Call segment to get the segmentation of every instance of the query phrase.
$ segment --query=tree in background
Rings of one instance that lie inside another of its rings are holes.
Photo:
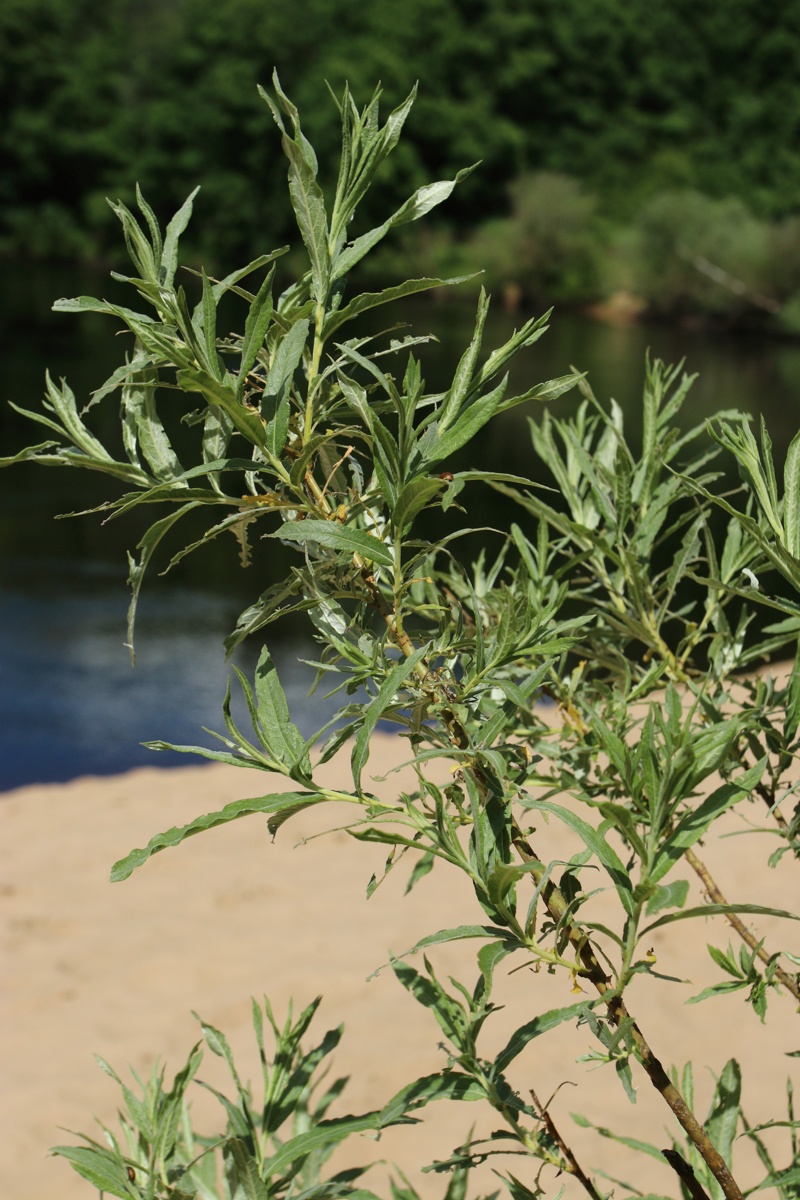
[[[306,115],[322,163],[335,152],[338,130],[319,93],[319,78],[327,79],[335,92],[348,80],[355,95],[368,94],[377,77],[391,103],[405,95],[418,79],[425,82],[406,140],[364,207],[366,221],[430,178],[482,159],[445,217],[437,217],[428,240],[430,262],[418,264],[436,274],[455,243],[484,222],[511,219],[512,225],[490,228],[498,263],[504,258],[502,241],[515,233],[526,178],[542,171],[575,180],[571,184],[620,232],[665,193],[695,191],[712,200],[736,197],[756,220],[782,223],[800,211],[800,2],[783,3],[778,14],[755,0],[405,0],[356,10],[342,0],[296,0],[292,5],[261,0],[6,0],[0,13],[0,250],[37,257],[106,257],[115,254],[114,221],[105,204],[106,195],[132,201],[131,180],[138,180],[158,211],[173,211],[199,180],[202,190],[203,238],[188,248],[208,264],[253,251],[267,227],[277,242],[291,239],[278,189],[282,172],[274,150],[264,149],[269,116],[252,104],[254,89],[276,66]],[[549,289],[557,299],[592,299],[597,277],[611,274],[596,265],[604,234],[594,225],[565,263],[562,257],[524,282],[530,295]],[[770,287],[782,304],[794,292],[760,267],[744,280],[748,290]],[[768,272],[779,271],[775,249],[766,249]],[[717,292],[711,310],[735,308]],[[575,240],[571,226],[558,232],[561,242]],[[736,262],[718,264],[735,275]]]

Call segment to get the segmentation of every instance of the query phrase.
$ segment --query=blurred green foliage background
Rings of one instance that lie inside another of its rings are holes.
[[[113,261],[120,239],[105,196],[131,201],[136,180],[160,215],[170,215],[197,183],[202,184],[191,249],[212,270],[293,239],[282,154],[270,115],[254,90],[277,68],[283,85],[299,106],[325,172],[333,169],[339,137],[338,114],[323,81],[339,95],[346,79],[362,104],[380,79],[387,106],[395,106],[419,79],[420,93],[401,146],[360,218],[366,227],[416,187],[482,158],[483,162],[421,237],[417,229],[378,259],[378,272],[433,273],[485,264],[490,285],[506,287],[508,297],[585,304],[628,289],[660,315],[699,314],[730,323],[748,318],[800,329],[800,27],[800,1],[720,0],[405,0],[356,6],[349,0],[5,0],[0,11],[0,157],[0,252],[18,256]],[[701,265],[706,261],[723,273],[715,279]]]

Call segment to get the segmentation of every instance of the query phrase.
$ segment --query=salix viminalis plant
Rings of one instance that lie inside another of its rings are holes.
[[[741,954],[713,951],[730,978],[714,990],[744,990],[762,1017],[771,991],[798,995],[793,958],[765,945],[741,918],[790,912],[727,900],[695,849],[721,815],[757,796],[766,801],[785,847],[794,846],[795,821],[781,814],[791,794],[800,701],[798,682],[757,684],[741,703],[730,703],[732,673],[797,634],[796,617],[749,640],[748,582],[773,563],[764,519],[733,510],[726,538],[718,547],[709,518],[716,478],[698,429],[682,430],[677,421],[690,381],[659,363],[647,364],[642,451],[631,449],[619,407],[602,408],[578,373],[510,393],[507,365],[544,333],[547,318],[529,321],[500,348],[481,351],[489,300],[481,291],[473,335],[445,391],[428,392],[419,357],[425,336],[360,333],[358,316],[404,296],[463,280],[413,279],[375,293],[357,291],[357,265],[393,228],[424,216],[467,174],[421,188],[384,223],[354,237],[356,208],[401,132],[413,95],[380,125],[377,94],[362,112],[343,95],[341,164],[334,197],[326,200],[297,111],[275,80],[269,103],[289,162],[289,194],[310,266],[294,284],[274,295],[276,250],[218,281],[201,273],[194,305],[176,280],[179,239],[191,214],[191,197],[162,234],[150,206],[138,195],[139,217],[115,203],[136,273],[127,281],[147,306],[145,312],[85,297],[58,302],[57,309],[108,314],[131,333],[126,360],[86,406],[120,393],[124,459],[116,459],[90,431],[68,386],[48,379],[44,413],[27,414],[49,430],[48,440],[5,460],[88,467],[116,477],[127,490],[103,506],[113,518],[147,503],[161,512],[130,557],[130,646],[141,579],[152,557],[186,514],[208,507],[215,513],[204,536],[174,552],[171,563],[223,533],[234,532],[246,558],[268,555],[274,538],[296,551],[295,565],[244,610],[226,644],[229,651],[290,612],[306,612],[319,645],[318,676],[347,692],[336,720],[306,740],[294,723],[268,647],[261,651],[253,685],[237,670],[254,731],[241,731],[225,698],[222,749],[177,748],[286,779],[285,789],[243,799],[158,835],[113,866],[112,880],[123,880],[155,853],[228,821],[260,813],[273,834],[299,811],[334,800],[353,806],[352,837],[387,846],[387,870],[408,859],[412,884],[432,868],[461,870],[471,881],[477,907],[459,927],[425,933],[415,951],[463,938],[480,941],[477,984],[444,986],[426,958],[424,971],[395,960],[397,978],[436,1018],[450,1046],[446,1069],[410,1084],[393,1117],[441,1096],[483,1099],[499,1114],[511,1145],[538,1165],[527,1181],[505,1176],[514,1197],[542,1195],[541,1169],[549,1165],[572,1176],[596,1199],[600,1191],[529,1084],[524,1097],[508,1083],[508,1068],[532,1040],[569,1021],[588,1031],[632,1098],[634,1071],[642,1071],[672,1110],[680,1130],[667,1157],[688,1193],[741,1200],[730,1162],[734,1130],[743,1122],[734,1060],[720,1076],[715,1105],[705,1122],[692,1110],[691,1075],[672,1079],[625,996],[632,977],[655,970],[647,941],[655,928],[698,917],[726,917],[750,947]],[[532,421],[533,452],[553,474],[558,493],[538,489],[525,477],[458,468],[454,459],[498,413],[525,402],[554,400],[577,386],[585,395],[575,418]],[[541,1013],[534,988],[518,1029],[499,1053],[486,1058],[479,1037],[493,1010],[494,972],[512,954],[516,963],[561,974],[577,1000]],[[520,502],[520,519],[469,566],[458,555],[468,524],[431,540],[419,519],[426,510],[468,511],[474,484],[492,485]],[[416,779],[414,791],[372,790],[366,768],[377,724],[391,721],[406,740]],[[231,1125],[222,1139],[230,1195],[272,1195],[254,1131]],[[549,857],[531,823],[542,816],[562,822],[576,838],[576,852],[567,864]],[[617,921],[595,921],[581,874],[590,865],[600,871],[617,903]],[[318,782],[317,767],[348,746],[352,785],[334,791]],[[686,908],[688,885],[672,873],[685,858],[702,877],[711,902]],[[176,416],[198,431],[194,459],[182,462],[169,435]],[[148,1164],[121,1157],[136,1177],[119,1195],[158,1195]],[[218,330],[218,306],[229,292],[243,302],[240,331]],[[466,1143],[446,1160],[462,1172],[486,1150]],[[544,696],[555,702],[556,726],[535,702]],[[670,548],[667,567],[656,565],[659,546]],[[688,578],[701,589],[687,600]]]

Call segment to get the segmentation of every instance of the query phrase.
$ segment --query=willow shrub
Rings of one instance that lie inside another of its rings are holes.
[[[177,278],[179,240],[192,212],[191,196],[163,232],[142,195],[138,215],[114,203],[133,264],[131,309],[87,297],[58,301],[58,311],[103,313],[128,334],[126,359],[81,411],[68,385],[48,379],[44,411],[26,414],[46,431],[46,440],[6,459],[102,471],[124,487],[103,507],[115,518],[145,503],[159,514],[130,557],[130,648],[137,600],[147,565],[186,515],[207,508],[211,522],[202,538],[173,552],[172,562],[228,531],[267,565],[275,538],[295,552],[294,564],[240,615],[227,651],[290,612],[306,614],[317,640],[319,676],[344,694],[337,720],[306,740],[294,723],[266,641],[252,682],[237,671],[253,730],[238,727],[227,695],[217,748],[176,747],[256,772],[255,795],[158,834],[115,864],[111,880],[122,881],[154,855],[229,821],[255,817],[273,834],[304,809],[334,801],[352,805],[352,837],[387,847],[387,869],[408,864],[412,886],[429,870],[462,872],[471,882],[474,904],[458,927],[425,931],[415,951],[466,938],[478,946],[474,981],[442,983],[428,957],[393,961],[397,979],[441,1027],[447,1063],[367,1114],[328,1117],[343,1084],[314,1085],[340,1031],[306,1039],[315,1005],[281,1024],[267,1008],[252,1008],[264,1079],[257,1095],[242,1083],[223,1033],[202,1024],[204,1046],[229,1062],[232,1084],[221,1100],[222,1127],[212,1137],[194,1131],[185,1100],[200,1067],[200,1043],[170,1086],[158,1070],[132,1088],[122,1082],[121,1130],[55,1151],[105,1194],[127,1198],[369,1197],[358,1170],[330,1174],[328,1154],[351,1134],[399,1123],[438,1098],[478,1101],[493,1108],[503,1148],[518,1151],[515,1173],[502,1176],[515,1200],[553,1193],[563,1172],[596,1198],[604,1193],[547,1108],[508,1083],[508,1070],[529,1042],[566,1023],[597,1042],[591,1061],[609,1064],[608,1088],[650,1081],[675,1117],[671,1150],[639,1141],[634,1147],[674,1167],[676,1194],[741,1200],[732,1157],[739,1134],[756,1143],[766,1185],[790,1200],[800,1185],[793,1115],[777,1101],[773,1124],[785,1138],[779,1159],[742,1114],[740,1070],[734,1058],[721,1067],[708,1118],[693,1111],[691,1066],[671,1075],[627,998],[635,975],[682,977],[680,943],[655,968],[651,934],[676,922],[716,919],[718,981],[703,992],[787,1021],[799,998],[795,956],[764,942],[751,920],[793,914],[726,898],[697,852],[724,813],[756,810],[766,863],[798,850],[794,771],[800,716],[800,675],[736,679],[735,673],[797,639],[800,617],[800,437],[792,441],[779,485],[767,433],[757,442],[743,416],[727,413],[705,429],[678,423],[691,380],[658,362],[646,364],[640,449],[629,444],[618,405],[602,406],[577,373],[510,392],[508,364],[544,334],[547,317],[531,320],[487,356],[480,348],[489,299],[481,292],[473,335],[443,393],[427,391],[419,355],[425,336],[359,333],[359,315],[402,297],[461,281],[418,278],[372,293],[351,283],[361,260],[396,227],[415,221],[448,197],[463,175],[422,187],[380,226],[354,235],[353,218],[368,187],[400,136],[414,96],[379,123],[378,95],[360,112],[346,91],[341,100],[342,155],[335,193],[325,196],[297,111],[275,78],[270,104],[288,161],[289,193],[309,265],[278,297],[273,292],[277,249],[219,280],[201,274],[194,306]],[[583,395],[573,417],[531,419],[532,455],[549,470],[556,488],[542,489],[523,477],[456,469],[454,457],[498,414],[516,405],[549,402],[574,388]],[[430,508],[466,515],[476,484],[497,489],[517,504],[519,519],[470,567],[458,553],[467,523],[431,541],[420,518]],[[496,972],[523,967],[562,977],[566,1005],[541,1012],[534,983],[516,1031],[497,1055],[484,1049]],[[416,774],[413,791],[373,790],[367,763],[378,722],[396,725]],[[123,452],[110,450],[91,433],[84,415],[119,395]],[[448,1196],[463,1196],[467,1168],[488,1149],[469,1140],[441,1156],[453,1173]],[[319,783],[316,769],[341,749],[350,756],[351,782],[339,792]],[[555,860],[546,843],[553,824],[569,827],[576,849],[569,861]],[[724,492],[713,456],[733,457],[743,479],[740,493]],[[196,440],[181,460],[168,430],[177,409]],[[220,330],[217,311],[224,296],[241,305],[238,332]],[[706,902],[687,903],[689,872],[702,878]],[[617,914],[596,919],[597,879]],[[669,1056],[683,1062],[678,1007]]]

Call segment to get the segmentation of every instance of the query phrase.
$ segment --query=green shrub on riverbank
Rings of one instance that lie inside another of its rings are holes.
[[[753,0],[679,0],[657,5],[640,0],[537,0],[536,4],[509,4],[507,0],[410,0],[355,9],[343,0],[297,0],[290,5],[251,0],[105,0],[7,0],[0,8],[0,95],[4,116],[0,136],[0,251],[41,257],[100,258],[116,252],[114,225],[104,202],[108,194],[133,203],[132,181],[137,180],[157,211],[174,211],[197,182],[202,184],[203,229],[187,249],[207,265],[257,253],[267,219],[277,242],[290,240],[279,188],[283,168],[266,138],[267,118],[253,109],[249,96],[275,64],[303,108],[322,161],[335,153],[339,131],[319,92],[318,79],[366,93],[378,76],[395,102],[421,78],[426,84],[404,144],[360,214],[367,223],[431,176],[449,177],[463,164],[484,159],[436,229],[436,237],[451,254],[475,230],[477,260],[486,249],[497,279],[569,303],[596,299],[618,275],[620,234],[657,198],[688,190],[717,201],[736,196],[760,222],[784,222],[800,210],[800,6],[793,0],[776,9]],[[518,282],[500,263],[517,262],[533,173],[574,179],[582,200],[568,200],[565,220],[590,199],[611,228],[607,238],[588,216],[585,227],[559,226],[549,262],[522,246],[528,276]],[[687,276],[687,308],[731,315],[732,304]],[[761,273],[779,279],[783,258],[778,248]]]
[[[256,559],[268,574],[225,642],[229,653],[251,636],[264,640],[253,682],[234,667],[248,716],[237,724],[228,687],[213,748],[149,742],[248,770],[250,794],[157,834],[113,864],[111,882],[122,882],[154,856],[240,818],[274,837],[302,811],[324,812],[333,829],[377,848],[366,898],[396,869],[413,889],[433,869],[461,882],[459,923],[429,907],[432,928],[390,964],[399,982],[438,1024],[443,1060],[367,1113],[334,1116],[345,1080],[314,1086],[341,1032],[306,1041],[317,1001],[280,1026],[268,1002],[251,1006],[262,1081],[245,1084],[224,1033],[202,1022],[206,1050],[226,1060],[232,1081],[226,1093],[201,1080],[221,1104],[216,1128],[200,1133],[184,1100],[203,1060],[199,1042],[169,1089],[158,1065],[134,1090],[100,1060],[123,1094],[119,1130],[53,1148],[100,1192],[129,1200],[376,1200],[359,1165],[331,1174],[328,1156],[341,1142],[419,1120],[440,1099],[477,1107],[488,1124],[476,1131],[469,1111],[459,1145],[443,1144],[429,1170],[450,1172],[445,1200],[465,1200],[468,1171],[490,1159],[511,1200],[560,1200],[562,1178],[594,1200],[613,1195],[577,1154],[569,1125],[538,1083],[534,1039],[572,1029],[569,1056],[635,1101],[637,1084],[653,1088],[675,1120],[666,1136],[657,1117],[648,1143],[574,1115],[574,1121],[641,1154],[647,1189],[612,1181],[633,1197],[745,1200],[737,1176],[742,1142],[756,1149],[762,1188],[796,1200],[800,1161],[790,1084],[787,1107],[744,1113],[742,1071],[735,1057],[720,1065],[708,1117],[696,1103],[692,1065],[667,1073],[686,1059],[682,1005],[737,995],[763,1023],[783,1003],[800,1003],[799,955],[778,943],[800,915],[764,902],[768,870],[799,856],[800,664],[783,680],[739,674],[775,652],[795,650],[800,628],[800,433],[790,441],[780,485],[766,428],[757,443],[744,416],[729,410],[688,430],[678,423],[693,380],[659,361],[645,363],[641,435],[634,440],[617,402],[600,403],[582,373],[515,386],[510,365],[545,334],[549,314],[525,322],[487,356],[483,342],[490,301],[482,288],[470,342],[451,362],[451,384],[431,390],[424,377],[428,335],[365,334],[361,314],[464,279],[411,279],[379,293],[361,289],[359,264],[393,229],[422,219],[470,175],[425,184],[373,229],[353,220],[366,190],[398,141],[414,95],[380,124],[377,91],[364,111],[341,96],[342,149],[336,189],[321,186],[316,155],[276,74],[268,102],[289,164],[289,196],[308,260],[290,288],[275,292],[276,248],[218,280],[201,272],[194,303],[181,282],[179,242],[192,214],[193,193],[164,229],[139,191],[136,212],[115,204],[133,266],[127,307],[85,295],[56,302],[59,312],[102,314],[123,330],[125,358],[82,409],[70,387],[47,376],[44,411],[21,410],[47,438],[0,461],[94,470],[109,479],[108,519],[145,504],[154,520],[129,558],[131,656],[138,595],[149,564],[181,529],[168,567],[223,534],[235,534],[244,568]],[[288,613],[302,614],[314,630],[316,682],[342,698],[338,715],[306,740],[296,724],[269,648]],[[482,440],[496,414],[530,407],[530,459],[546,465],[556,486],[542,488],[527,474],[458,468],[457,452]],[[660,937],[674,923],[712,919],[719,937],[741,939],[738,952],[708,945],[718,976],[687,1000],[683,937]],[[728,901],[705,859],[729,813],[763,846]],[[376,773],[374,733],[382,722],[404,737],[410,784]],[[462,940],[479,947],[470,983],[444,976],[439,948]],[[485,526],[478,485],[511,500],[517,519],[501,530]],[[508,1037],[494,1034],[512,956],[525,987],[507,1007],[520,1023]],[[654,1047],[641,983],[670,1005],[669,1037]],[[450,513],[452,530],[431,540],[421,519],[427,510]],[[341,791],[319,769],[341,750],[350,757]],[[730,493],[716,468],[724,456],[740,468],[742,491]],[[546,972],[559,984],[558,1007],[549,1009],[536,975]],[[573,389],[582,397],[571,418],[548,410]],[[202,511],[211,524],[188,542],[184,517]],[[106,445],[95,405],[121,417]],[[264,981],[298,966],[279,957],[263,963]],[[269,902],[252,920],[293,921]],[[272,548],[276,540],[294,555],[284,574]],[[416,1190],[393,1182],[393,1200],[420,1200]],[[474,533],[484,545],[471,563],[463,539]],[[718,509],[729,519],[717,536],[711,516]],[[655,565],[658,550],[673,550],[667,569]],[[730,1024],[730,1053],[746,1034]],[[689,872],[702,882],[702,897],[691,896]],[[179,422],[193,432],[189,444],[175,438]],[[240,303],[232,330],[224,301]],[[783,1080],[768,1078],[771,1102]]]

